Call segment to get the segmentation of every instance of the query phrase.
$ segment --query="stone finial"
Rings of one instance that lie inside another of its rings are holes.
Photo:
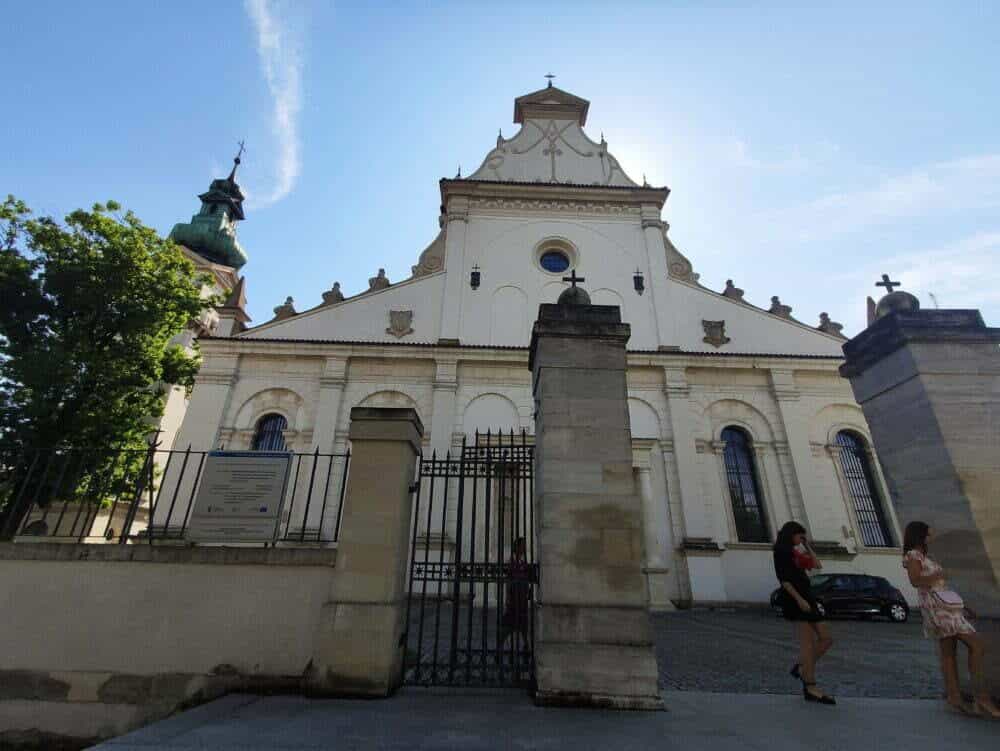
[[[288,296],[283,304],[274,308],[275,318],[274,320],[283,320],[297,315],[297,312],[294,307],[294,302],[292,297]]]
[[[731,279],[727,279],[725,288],[721,294],[723,296],[738,302],[744,302],[743,296],[744,294],[744,290],[740,288],[735,287]]]
[[[390,286],[390,282],[386,276],[384,268],[379,268],[377,276],[369,279],[369,292],[377,291],[388,288]]]
[[[875,312],[875,318],[879,319],[891,313],[902,312],[913,312],[920,309],[920,304],[918,298],[911,294],[900,290],[891,293],[885,296],[878,302]]]
[[[818,330],[831,335],[847,339],[842,333],[843,325],[838,322],[832,321],[827,312],[821,312],[819,319],[820,321],[817,327]]]
[[[344,301],[345,298],[341,291],[339,281],[334,283],[331,289],[322,293],[322,298],[325,305],[338,303]]]
[[[771,306],[768,312],[774,315],[787,319],[791,319],[792,306],[782,305],[778,296],[772,296],[771,301]]]

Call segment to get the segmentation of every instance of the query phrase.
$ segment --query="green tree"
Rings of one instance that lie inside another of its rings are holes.
[[[142,449],[153,419],[162,416],[167,383],[192,386],[199,360],[169,341],[215,301],[201,296],[204,280],[177,246],[143,224],[132,212],[120,213],[120,206],[112,201],[69,214],[62,224],[51,217],[33,218],[26,204],[9,195],[0,207],[0,452],[9,457],[37,448]]]

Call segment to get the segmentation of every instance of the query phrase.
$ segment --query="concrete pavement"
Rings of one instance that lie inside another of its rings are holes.
[[[231,695],[95,747],[104,751],[131,751],[208,749],[254,751],[259,749],[404,750],[478,751],[488,749],[569,749],[573,751],[675,749],[788,751],[799,748],[814,751],[883,751],[887,749],[931,749],[935,751],[995,749],[1000,741],[1000,721],[960,717],[945,710],[943,704],[935,700],[844,698],[837,707],[810,705],[797,696],[669,691],[663,694],[668,711],[635,713],[576,709],[543,709],[535,707],[524,693],[516,691],[409,689],[388,700],[312,700],[295,696]]]

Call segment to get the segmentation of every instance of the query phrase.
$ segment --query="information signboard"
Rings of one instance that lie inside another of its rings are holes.
[[[194,542],[268,542],[275,539],[291,466],[291,454],[286,452],[228,451],[213,451],[208,454],[185,537]]]

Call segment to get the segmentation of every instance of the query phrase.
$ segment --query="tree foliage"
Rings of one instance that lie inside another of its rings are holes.
[[[94,448],[141,448],[151,429],[151,422],[163,414],[165,383],[191,386],[199,361],[170,340],[214,302],[200,294],[204,281],[178,247],[112,201],[69,214],[62,223],[50,217],[33,218],[26,204],[9,195],[0,207],[0,423],[0,449],[9,455],[28,449],[62,446]]]

